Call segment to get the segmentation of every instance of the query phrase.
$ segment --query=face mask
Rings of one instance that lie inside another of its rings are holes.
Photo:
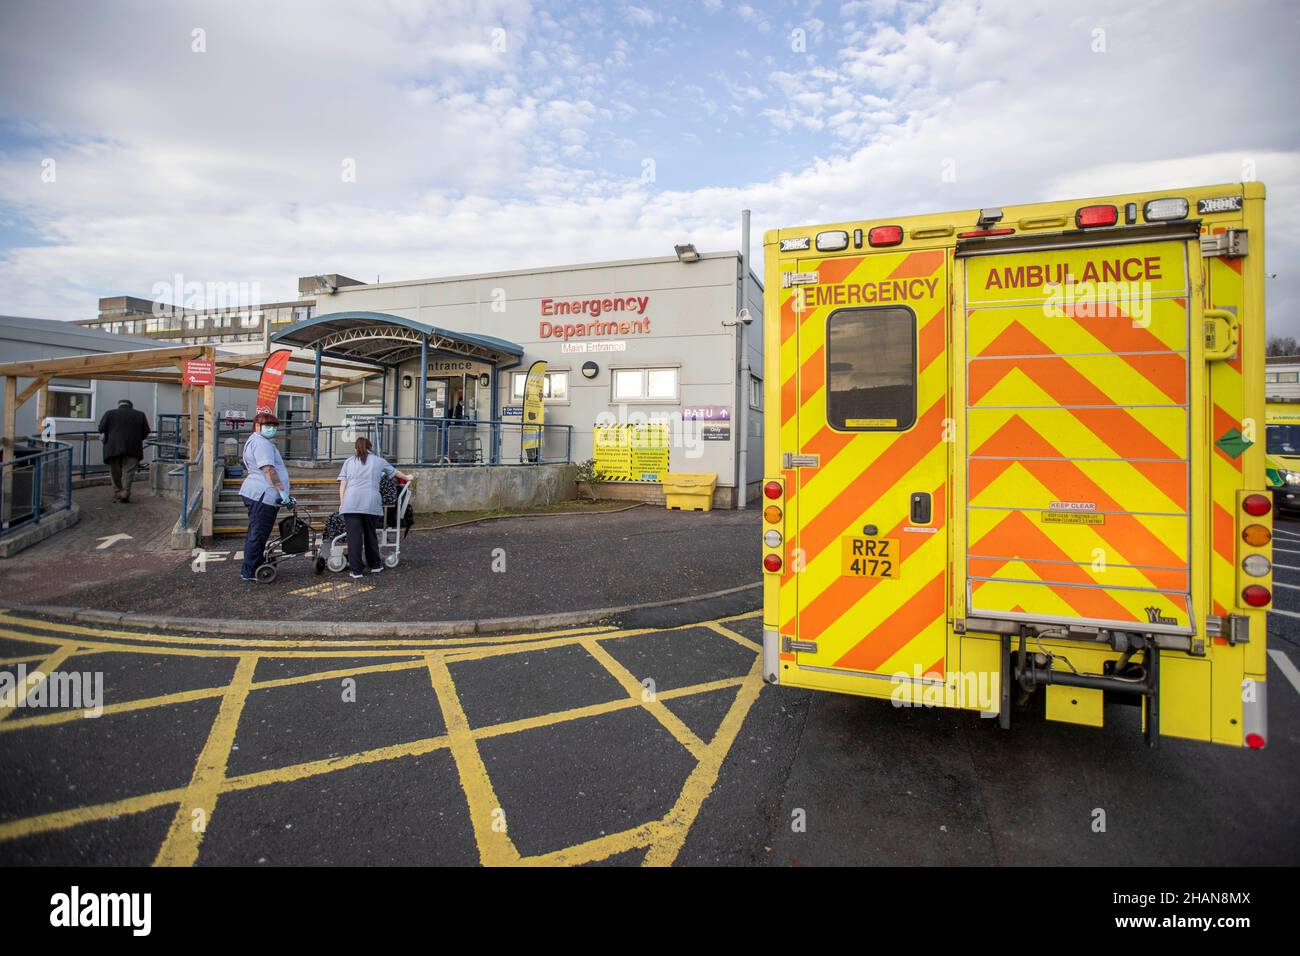
[[[276,426],[268,426],[263,426],[261,433],[266,439],[273,439],[277,432]]]

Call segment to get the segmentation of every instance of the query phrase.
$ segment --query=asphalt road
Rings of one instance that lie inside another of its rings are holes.
[[[0,719],[0,864],[587,864],[868,864],[1231,865],[1300,863],[1300,686],[1300,522],[1282,520],[1277,525],[1277,611],[1270,618],[1269,747],[1259,752],[1168,739],[1148,751],[1131,708],[1108,707],[1104,729],[1094,730],[1019,716],[1010,732],[977,715],[937,709],[898,710],[884,702],[771,687],[757,679],[758,615],[712,608],[709,621],[689,623],[684,607],[597,628],[492,637],[399,642],[245,640],[45,625],[0,614],[0,658],[6,671],[26,666],[102,675],[105,712],[92,720],[69,708],[14,709]]]

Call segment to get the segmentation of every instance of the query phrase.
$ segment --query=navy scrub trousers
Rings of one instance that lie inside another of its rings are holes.
[[[361,513],[343,513],[347,536],[347,549],[350,571],[355,574],[360,574],[365,566],[371,569],[382,569],[383,565],[379,550],[376,526],[380,516]]]
[[[249,513],[248,530],[244,550],[244,557],[241,570],[242,578],[254,578],[257,567],[262,563],[266,545],[274,527],[279,508],[279,504],[270,504],[240,495]]]

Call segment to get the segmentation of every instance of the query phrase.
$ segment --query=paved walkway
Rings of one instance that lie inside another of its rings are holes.
[[[267,585],[243,583],[238,576],[241,539],[222,539],[201,558],[165,549],[166,533],[176,518],[173,503],[142,495],[131,506],[112,505],[107,487],[77,493],[87,516],[80,525],[0,565],[0,590],[17,603],[72,606],[189,618],[417,622],[462,621],[627,606],[689,597],[756,584],[759,579],[759,512],[687,513],[644,507],[621,512],[505,518],[437,530],[413,531],[403,540],[400,566],[358,581],[337,572],[315,573],[313,561],[301,556],[283,560],[276,581]],[[756,609],[761,597],[754,587],[743,607]]]

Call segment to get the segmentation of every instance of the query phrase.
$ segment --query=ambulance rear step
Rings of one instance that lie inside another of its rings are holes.
[[[1069,619],[968,617],[953,623],[954,632],[961,634],[970,632],[1009,635],[1016,635],[1026,629],[1032,636],[1097,644],[1105,644],[1116,650],[1122,650],[1132,635],[1137,635],[1153,645],[1165,650],[1182,651],[1194,656],[1205,656],[1205,637],[1228,636],[1242,632],[1235,619],[1214,617],[1207,619],[1206,635],[1173,630],[1145,629],[1138,624],[1103,624]]]

